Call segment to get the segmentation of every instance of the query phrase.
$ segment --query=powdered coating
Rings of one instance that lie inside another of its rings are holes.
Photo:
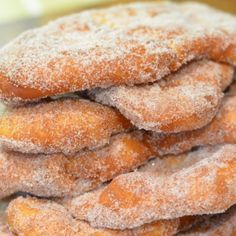
[[[75,196],[97,187],[104,182],[109,180],[122,173],[128,172],[141,165],[154,156],[162,156],[168,154],[178,154],[197,146],[203,146],[208,144],[215,145],[223,143],[236,143],[236,96],[225,97],[219,112],[212,122],[202,129],[183,133],[167,135],[159,135],[152,133],[141,131],[135,131],[125,134],[121,134],[111,137],[110,143],[102,148],[73,155],[65,156],[61,154],[47,155],[27,155],[16,153],[1,153],[0,158],[0,198],[11,194],[17,191],[23,191],[31,193],[35,195],[47,197],[54,196],[60,197],[67,196]],[[166,168],[162,161],[157,161],[160,169],[167,170],[169,163]],[[177,160],[182,161],[181,156]],[[187,163],[183,162],[186,167]],[[172,159],[170,158],[170,165]]]
[[[147,142],[146,144],[144,137],[138,133],[134,132],[129,134],[122,134],[112,137],[108,145],[100,149],[93,151],[89,151],[73,155],[65,156],[63,154],[41,155],[22,154],[14,152],[1,152],[0,157],[0,199],[19,191],[26,192],[43,197],[55,197],[76,196],[97,187],[103,183],[111,179],[119,174],[128,172],[143,164],[149,159],[154,156],[154,152]]]
[[[21,235],[26,235],[49,236],[55,235],[60,236],[109,236],[154,236],[158,235],[167,236],[173,235],[180,230],[195,221],[194,217],[187,219],[187,225],[186,223],[186,219],[179,219],[158,221],[151,224],[147,224],[131,230],[120,231],[120,230],[101,229],[92,228],[88,223],[74,219],[70,212],[66,210],[63,206],[52,201],[33,198],[24,198],[20,197],[10,203],[7,211],[8,219],[8,223],[12,232]]]
[[[191,63],[175,73],[168,76],[159,83],[148,85],[129,87],[125,86],[113,87],[106,89],[96,89],[88,94],[98,102],[116,107],[117,109],[135,125],[142,129],[151,130],[158,132],[170,133],[191,130],[200,128],[209,123],[216,114],[220,104],[222,96],[222,92],[231,84],[233,77],[233,67],[205,60]]]
[[[186,168],[176,169],[173,174],[161,175],[157,172],[140,172],[138,171],[126,174],[120,175],[112,180],[107,186],[65,202],[66,207],[71,210],[73,214],[76,218],[90,222],[93,227],[106,227],[116,229],[123,229],[136,227],[140,225],[162,219],[171,219],[187,215],[209,214],[223,212],[236,203],[236,145],[228,145],[230,144],[212,148],[203,148],[196,151],[188,157],[191,158],[193,154],[199,157],[190,165],[188,164]]]
[[[28,105],[17,108],[9,108],[0,118],[0,139],[4,147],[17,151],[28,153],[61,153],[68,154],[77,152],[86,149],[93,149],[100,146],[103,146],[109,142],[111,135],[125,131],[126,131],[132,127],[129,121],[124,118],[121,114],[113,109],[87,100],[72,98],[59,99],[59,100]]]
[[[222,103],[221,107],[215,118],[206,126],[202,128],[197,130],[189,131],[173,134],[163,135],[149,132],[150,137],[148,139],[149,144],[154,150],[158,156],[162,156],[168,154],[178,154],[191,149],[191,148],[199,146],[212,145],[222,144],[227,143],[236,144],[236,95],[231,96],[225,96]]]
[[[37,99],[52,95],[99,87],[106,87],[124,84],[130,85],[156,81],[176,70],[182,65],[194,59],[207,58],[236,65],[235,51],[236,39],[236,21],[234,16],[215,10],[201,4],[191,3],[178,4],[166,2],[167,3],[136,3],[103,9],[86,11],[81,13],[59,19],[41,28],[27,31],[1,49],[0,56],[0,83],[1,97],[6,100],[13,101]]]
[[[222,221],[222,219],[229,219],[229,216],[233,215],[233,208],[227,211],[226,213],[214,216],[205,216],[203,217],[199,216],[185,217],[178,219],[158,221],[151,224],[147,224],[131,230],[123,230],[125,231],[106,229],[99,229],[93,228],[85,222],[77,220],[72,217],[70,212],[57,203],[47,200],[38,199],[30,197],[24,198],[20,197],[11,202],[7,211],[8,219],[8,223],[11,227],[11,231],[17,234],[30,235],[34,232],[37,236],[66,235],[75,236],[85,236],[83,235],[93,236],[156,236],[157,234],[161,236],[173,236],[178,232],[190,228],[193,223],[193,225],[198,224],[204,220],[208,222],[217,221],[218,223]],[[183,234],[177,234],[180,235],[190,235],[187,233]],[[45,219],[49,219],[46,222]]]
[[[194,226],[193,229],[186,233],[178,235],[181,236],[231,236],[235,236],[236,234],[236,206],[231,207],[226,213],[214,216],[207,220],[203,223],[199,225]]]

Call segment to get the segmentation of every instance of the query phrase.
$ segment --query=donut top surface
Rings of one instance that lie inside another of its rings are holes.
[[[173,4],[175,3],[136,3],[103,9],[86,11],[56,20],[43,27],[25,32],[0,50],[0,85],[1,97],[6,100],[31,100],[49,96],[98,87],[108,87],[112,85],[129,84],[140,84],[155,81],[176,70],[182,65],[193,59],[207,58],[236,64],[235,52],[236,38],[236,22],[235,17],[196,3]]]

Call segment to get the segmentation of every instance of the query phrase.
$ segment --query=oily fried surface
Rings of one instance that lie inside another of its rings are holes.
[[[128,172],[147,162],[151,158],[155,156],[162,156],[168,154],[178,154],[189,150],[193,147],[208,145],[215,145],[225,143],[236,143],[236,96],[226,96],[220,109],[217,115],[212,122],[202,129],[184,133],[165,135],[159,135],[152,133],[140,131],[134,131],[129,133],[116,135],[111,138],[109,144],[99,149],[84,152],[66,156],[62,154],[39,155],[25,154],[21,154],[16,152],[2,151],[0,155],[0,199],[17,191],[21,191],[44,197],[56,197],[75,196],[90,190],[94,189],[104,182],[110,180],[119,174]],[[166,167],[159,163],[160,168],[166,170],[169,166]],[[170,162],[175,160],[171,157]],[[182,161],[180,157],[176,160]]]
[[[4,146],[17,151],[28,153],[58,153],[60,152],[65,154],[74,153],[83,149],[92,149],[99,146],[102,146],[109,142],[111,135],[124,131],[131,128],[131,124],[119,113],[113,109],[96,103],[81,99],[66,98],[43,103],[27,105],[17,108],[9,108],[0,118],[0,140],[2,141]]]
[[[92,228],[88,223],[73,218],[70,212],[66,210],[63,206],[54,202],[45,200],[41,200],[34,198],[24,198],[20,197],[11,202],[7,210],[8,220],[7,220],[10,227],[11,231],[17,235],[30,236],[46,236],[57,235],[82,236],[86,235],[91,236],[140,236],[138,235],[147,236],[154,236],[158,235],[163,236],[171,236],[182,230],[190,227],[201,219],[197,219],[197,217],[185,217],[178,219],[157,221],[153,223],[144,225],[143,226],[128,230],[117,230]]]
[[[191,229],[190,231],[183,234],[179,234],[182,236],[200,236],[198,235],[205,236],[232,236],[236,235],[236,206],[232,206],[226,213],[218,215],[212,217],[200,224],[198,224]]]
[[[212,213],[219,213],[224,211],[236,203],[236,145],[228,145],[218,146],[210,148],[202,148],[196,151],[188,153],[181,168],[177,168],[172,172],[163,173],[161,167],[161,173],[153,171],[138,171],[126,174],[120,175],[112,180],[108,185],[92,192],[86,193],[74,199],[65,202],[66,207],[71,210],[72,214],[78,219],[88,221],[94,227],[104,227],[116,229],[121,229],[132,228],[161,219],[172,219],[187,215],[198,215]],[[179,165],[178,160],[173,166]]]
[[[233,67],[218,63],[205,60],[191,63],[175,73],[165,77],[165,80],[155,84],[131,87],[123,86],[113,87],[106,89],[97,89],[89,94],[96,100],[105,104],[110,105],[115,107],[135,125],[142,129],[151,130],[158,132],[171,133],[197,129],[202,127],[209,123],[213,118],[218,110],[224,90],[229,86],[233,78]]]
[[[181,4],[169,3],[135,3],[104,9],[87,11],[59,19],[43,27],[25,32],[2,49],[0,53],[0,89],[2,98],[9,101],[29,100],[36,99],[52,95],[99,87],[107,87],[114,85],[126,84],[130,85],[156,81],[171,72],[175,71],[188,61],[199,58],[207,58],[236,65],[235,50],[236,24],[235,17],[196,3],[185,3]]]

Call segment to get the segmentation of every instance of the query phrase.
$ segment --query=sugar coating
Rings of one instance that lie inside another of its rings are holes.
[[[206,58],[236,64],[235,51],[236,20],[234,16],[221,12],[197,3],[188,3],[178,4],[168,2],[164,3],[137,3],[122,5],[104,9],[86,11],[56,20],[43,27],[25,32],[0,50],[0,61],[1,97],[10,100],[24,100],[37,99],[42,97],[98,87],[106,87],[124,84],[130,85],[156,81],[176,70],[182,65],[194,59]]]
[[[193,227],[190,231],[182,234],[178,234],[181,236],[226,236],[224,235],[234,236],[236,232],[236,206],[232,206],[226,213],[210,217],[209,219],[202,223]]]
[[[99,89],[89,92],[90,96],[99,102],[116,107],[117,109],[135,125],[142,129],[151,130],[158,132],[170,133],[191,130],[200,128],[209,123],[216,114],[221,102],[222,95],[222,91],[230,85],[233,79],[233,67],[205,60],[191,63],[175,73],[168,76],[158,83],[150,85],[136,86],[131,87],[123,86],[113,87],[106,89]]]
[[[196,155],[196,152],[189,152],[188,154],[184,153],[177,155],[167,155],[161,158],[156,158],[152,160],[151,160],[146,164],[142,166],[137,170],[140,172],[149,172],[158,173],[158,176],[166,176],[185,169],[186,168],[190,167],[194,164],[201,160],[203,158],[202,155]],[[212,150],[208,149],[210,155]]]
[[[227,143],[236,144],[236,96],[232,95],[230,96],[226,95],[223,100],[222,104],[217,114],[213,120],[207,125],[203,128],[191,131],[182,132],[174,134],[167,134],[149,133],[150,137],[148,139],[149,144],[154,150],[158,156],[162,156],[168,154],[178,154],[189,150],[194,147],[209,145],[215,145]]]
[[[97,235],[110,236],[128,236],[151,235],[156,235],[157,233],[160,235],[167,236],[176,234],[182,227],[183,223],[181,219],[166,220],[154,222],[154,223],[141,226],[134,229],[121,231],[122,230],[116,230],[97,228],[91,227],[88,223],[74,219],[70,212],[66,210],[63,206],[53,201],[38,199],[30,197],[26,198],[19,197],[11,202],[7,210],[8,222],[12,231],[18,235],[32,234],[32,230],[39,235],[49,236],[54,235],[62,236],[66,235],[73,236],[82,236],[86,235],[93,236]],[[188,224],[190,225],[195,220],[194,218],[189,220]]]
[[[32,232],[32,228],[36,232],[42,235],[66,235],[75,236],[93,235],[114,236],[126,236],[153,235],[157,234],[164,236],[174,235],[178,232],[184,230],[184,232],[193,225],[199,228],[199,223],[206,221],[210,223],[214,222],[221,223],[223,219],[230,223],[229,218],[232,219],[234,207],[226,212],[226,213],[218,215],[197,216],[185,217],[178,219],[158,221],[153,223],[144,225],[140,227],[130,230],[115,230],[91,227],[88,223],[74,219],[69,211],[62,207],[61,205],[49,200],[45,200],[29,197],[25,198],[19,197],[11,202],[7,210],[8,221],[12,232],[16,233],[20,235]],[[187,233],[177,235],[192,235]],[[44,221],[46,217],[48,220]]]
[[[32,232],[38,235],[56,235],[60,236],[67,235],[76,235],[78,230],[78,226],[77,222],[73,218],[67,211],[67,210],[58,204],[54,203],[50,201],[43,200],[39,201],[38,205],[36,199],[32,198],[32,201],[36,201],[35,204],[24,203],[24,197],[20,197],[16,200],[11,202],[19,201],[17,202],[22,204],[17,208],[13,208],[16,210],[12,215],[11,210],[11,206],[15,204],[10,203],[8,208],[7,215],[7,219],[12,218],[13,221],[15,215],[19,219],[16,223],[15,228],[19,227],[23,232],[14,232],[14,229],[11,223],[13,222],[8,221],[10,227],[10,231],[18,235],[23,235],[25,234],[32,235]],[[33,219],[37,219],[38,221],[34,226],[31,221],[29,216],[33,217]],[[51,233],[44,234],[48,227],[52,229]],[[54,233],[57,232],[57,234]]]
[[[109,144],[91,151],[81,152],[71,155],[66,156],[62,154],[38,155],[22,154],[11,152],[1,152],[0,159],[0,199],[15,192],[20,191],[28,192],[41,197],[61,197],[76,196],[85,192],[96,188],[103,183],[110,180],[119,174],[128,172],[144,164],[150,159],[156,156],[160,157],[167,154],[178,154],[187,151],[196,146],[215,145],[225,143],[236,143],[236,96],[226,96],[220,109],[217,115],[212,122],[202,129],[175,134],[165,135],[142,131],[133,131],[129,133],[114,135],[109,139]],[[163,162],[156,159],[157,164],[155,166],[166,171],[171,163],[172,158],[169,158],[170,162]],[[186,168],[187,164],[180,154],[178,159]]]
[[[79,219],[88,221],[94,227],[104,227],[116,229],[123,229],[136,227],[140,225],[162,219],[170,219],[188,215],[214,214],[223,212],[228,208],[236,203],[236,190],[235,186],[236,176],[236,145],[226,145],[203,148],[196,151],[192,154],[185,154],[192,160],[193,155],[197,156],[190,165],[184,158],[187,167],[178,168],[172,173],[167,172],[166,174],[151,171],[138,171],[118,176],[108,185],[93,192],[87,193],[72,200],[68,200],[65,204],[67,208],[71,210],[74,216]],[[175,164],[179,165],[178,160]]]
[[[122,173],[128,172],[138,167],[154,156],[153,150],[144,142],[144,138],[137,132],[131,132],[133,133],[115,135],[110,140],[109,144],[93,151],[88,151],[66,156],[62,154],[41,155],[25,154],[14,152],[6,152],[2,151],[0,154],[0,198],[8,196],[18,191],[30,193],[42,197],[68,197],[76,196],[90,190],[94,189],[103,183]]]
[[[102,11],[97,15],[92,11],[60,20],[45,27],[25,34],[3,49],[0,59],[0,80],[4,79],[18,88],[30,88],[40,90],[39,97],[98,87],[108,87],[112,85],[126,84],[130,85],[155,81],[176,70],[182,65],[195,58],[209,57],[215,60],[236,64],[230,48],[235,45],[235,18],[199,6],[194,9],[200,15],[196,16],[191,13],[192,4],[180,6],[168,3],[160,6],[160,12],[151,12],[155,5],[131,5],[131,10],[123,7],[117,8],[106,16]],[[128,220],[124,217],[127,209],[123,209],[122,201],[114,202],[112,206],[119,211],[118,216],[112,211],[108,210],[100,203],[86,215],[93,225],[97,226],[96,220],[104,227],[130,228],[159,219],[153,212],[156,208],[151,205],[156,199],[149,196],[150,191],[161,188],[160,195],[168,194],[173,198],[181,191],[179,198],[186,196],[191,186],[183,181],[190,178],[197,179],[192,172],[199,167],[205,173],[205,167],[213,171],[202,180],[206,184],[214,184],[214,180],[217,174],[214,168],[223,169],[227,167],[227,156],[223,150],[220,155],[208,151],[199,149],[199,156],[186,157],[182,155],[176,164],[173,157],[167,157],[162,160],[156,159],[146,166],[131,174],[129,178],[122,181],[123,175],[114,180],[130,191],[136,196],[145,195],[145,203],[148,209],[139,206],[127,213]],[[68,183],[60,175],[61,168],[57,168],[56,162],[46,162],[47,172],[41,164],[42,162],[35,158],[35,166],[29,165],[27,170],[22,167],[27,163],[18,165],[18,177],[13,167],[13,163],[8,163],[3,159],[2,167],[5,171],[11,173],[13,180],[18,178],[26,191],[34,191],[40,194],[51,196],[61,191],[78,193],[95,187],[90,179],[82,179],[70,188],[69,182],[77,180],[78,176],[65,166]],[[209,213],[222,211],[235,202],[235,172],[233,177],[217,187],[216,192],[223,190],[225,195],[218,200],[210,196],[213,202],[194,202],[196,206],[187,202],[178,205],[178,201],[174,202],[175,208],[168,205],[170,210],[163,218],[177,217],[183,214],[193,214],[191,206],[200,215],[214,205],[224,204],[221,209],[211,209]],[[60,142],[56,148],[49,146],[44,149],[30,140],[16,141],[3,138],[6,147],[27,152],[63,152],[67,154],[80,150],[91,148],[86,146],[80,149],[72,143],[69,137],[65,142],[63,147]],[[54,230],[62,229],[62,234],[75,234],[79,227],[78,222],[69,214],[71,219],[67,221],[67,211],[62,207],[52,207],[52,213],[48,214],[47,207],[42,206],[43,215],[38,222],[45,222],[46,216],[50,219],[47,223],[55,226]],[[204,84],[200,84],[196,90],[191,90],[193,86],[186,86],[183,92],[195,101],[199,101],[197,96],[213,96],[214,91],[206,87],[203,93],[197,93],[202,91]],[[98,148],[108,143],[112,135],[123,131],[132,126],[122,124],[120,129],[116,127],[98,144],[92,144],[92,148]],[[11,92],[11,96],[0,85],[3,98],[8,99],[13,95],[15,100],[30,99],[27,95]],[[221,141],[233,140],[222,128],[218,133]],[[176,152],[180,149],[179,143],[169,148]],[[157,126],[155,122],[150,122],[141,128]],[[10,192],[19,190],[17,185],[9,186]],[[54,224],[57,212],[61,212],[58,224]],[[114,151],[118,153],[122,150],[122,146],[116,145]],[[106,166],[102,165],[95,165],[103,173]],[[179,185],[175,182],[179,173],[182,173]],[[115,173],[111,177],[102,179],[98,175],[99,183],[113,177]],[[90,199],[94,204],[101,199],[95,197]],[[236,154],[234,148],[229,148],[230,155]],[[78,132],[78,139],[84,138],[84,133]],[[153,138],[149,143],[154,142],[158,136],[153,133]],[[196,51],[196,42],[201,45],[199,51]],[[37,227],[43,233],[45,225]],[[124,19],[128,18],[128,24],[124,27]],[[213,132],[208,135],[213,143]],[[63,161],[59,160],[60,164],[66,164],[63,156]],[[55,176],[51,178],[51,171],[55,171]],[[135,214],[134,223],[129,221]],[[207,155],[212,156],[207,160],[203,159]],[[142,214],[135,216],[138,209]],[[130,204],[128,199],[123,205]],[[153,104],[147,104],[151,110]],[[3,183],[11,180],[7,177]],[[113,199],[112,193],[107,199]],[[224,125],[230,129],[235,127]],[[26,227],[32,222],[26,222]],[[49,120],[56,121],[50,116]],[[142,13],[144,6],[146,13]],[[215,161],[210,162],[213,156]],[[44,126],[42,130],[48,131]],[[107,152],[102,153],[102,158]],[[234,158],[231,165],[235,164]],[[23,179],[26,174],[28,179]],[[156,173],[160,174],[156,179]],[[69,226],[69,232],[65,226]]]
[[[0,139],[3,146],[9,149],[26,153],[60,153],[69,154],[88,149],[93,149],[108,143],[111,136],[129,130],[132,126],[129,121],[124,118],[120,113],[113,109],[84,99],[68,98],[63,98],[58,100],[22,106],[17,108],[9,108],[0,118]]]

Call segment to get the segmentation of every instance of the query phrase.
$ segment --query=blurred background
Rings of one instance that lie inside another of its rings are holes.
[[[131,0],[64,0],[0,0],[0,47],[23,31],[30,28],[37,27],[43,24],[60,16],[72,13],[78,12],[84,9],[99,7],[122,3],[127,2],[135,2]],[[200,0],[197,2],[204,2],[215,7],[220,9],[231,13],[236,14],[236,0]],[[177,0],[174,2],[183,2],[183,0]]]

